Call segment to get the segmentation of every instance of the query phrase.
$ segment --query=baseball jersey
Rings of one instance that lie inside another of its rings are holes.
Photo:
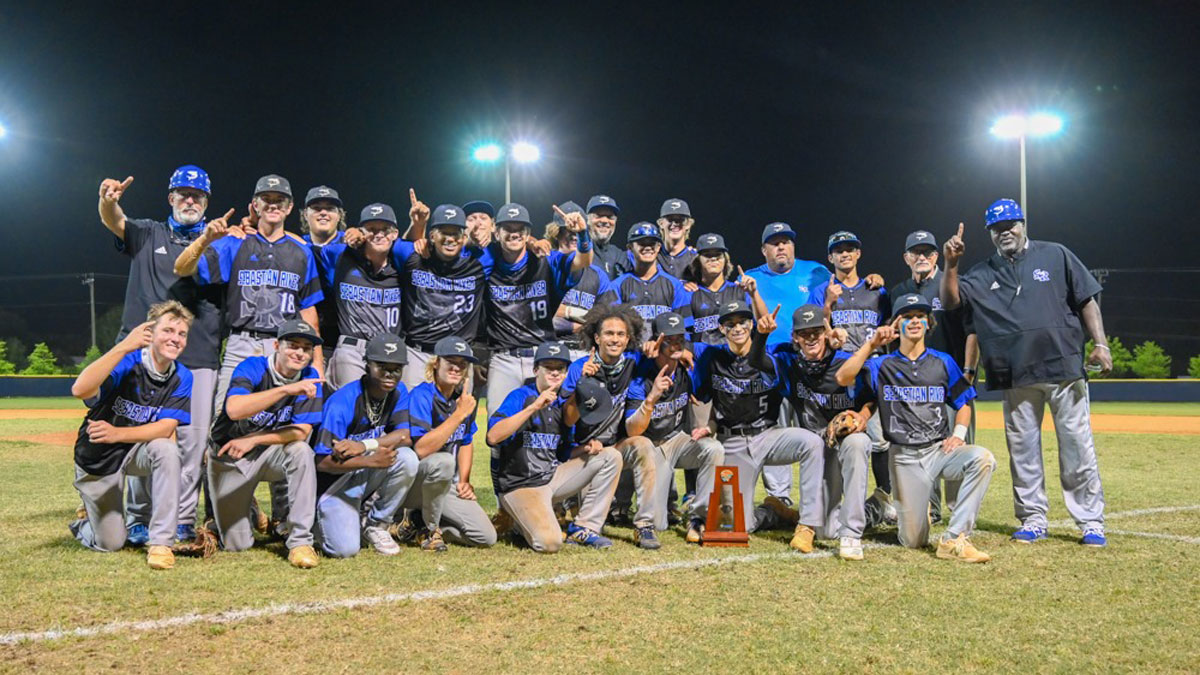
[[[608,279],[612,280],[633,268],[626,249],[617,246],[611,243],[607,243],[601,246],[597,245],[593,247],[593,259],[595,264],[604,271]]]
[[[964,378],[953,358],[943,352],[927,349],[914,361],[898,352],[871,358],[866,362],[867,382],[876,397],[884,438],[889,442],[904,445],[925,445],[944,440],[952,431],[952,421],[945,412],[947,404],[956,410],[976,397],[975,389]]]
[[[690,404],[691,397],[694,391],[693,382],[693,372],[679,364],[672,375],[672,385],[654,404],[649,425],[641,435],[658,445],[678,433],[690,433],[693,426]],[[638,366],[636,372],[629,385],[624,404],[626,420],[638,411],[651,389],[661,368],[653,359],[644,359]]]
[[[719,318],[722,307],[727,303],[735,301],[743,302],[752,307],[751,297],[736,284],[727,280],[720,290],[714,291],[702,286],[690,293],[690,298],[683,315],[690,320],[693,342],[711,345],[725,345],[725,337],[720,333]]]
[[[768,344],[790,343],[792,328],[792,311],[804,302],[814,288],[830,279],[831,274],[826,267],[816,262],[796,259],[790,270],[784,273],[775,273],[766,263],[745,272],[755,279],[759,293],[769,310],[779,303],[786,311],[781,311],[777,318],[777,329],[770,334]]]
[[[233,373],[225,401],[212,427],[210,443],[213,447],[219,448],[231,440],[266,431],[276,430],[293,424],[305,424],[316,426],[321,423],[323,396],[321,383],[316,383],[317,395],[311,398],[302,394],[286,396],[265,409],[245,419],[231,420],[225,409],[228,399],[233,396],[257,393],[304,379],[319,378],[316,371],[310,364],[293,380],[285,380],[272,368],[267,356],[255,356],[246,359],[236,367]]]
[[[537,411],[514,433],[492,448],[491,459],[491,472],[494,489],[498,495],[520,488],[544,486],[551,481],[558,465],[558,451],[567,439],[567,429],[563,426],[563,401],[556,401],[544,409]],[[539,396],[536,386],[527,384],[509,393],[501,405],[488,420],[489,430],[499,421],[519,413]]]
[[[258,233],[241,238],[226,236],[216,241],[204,251],[198,262],[196,277],[201,284],[228,284],[225,303],[226,325],[233,330],[275,334],[282,323],[297,318],[299,310],[314,306],[324,298],[313,254],[308,246],[285,234],[272,243]]]
[[[837,414],[846,410],[859,410],[867,403],[874,400],[871,391],[866,385],[866,372],[861,372],[851,386],[838,385],[836,374],[843,363],[852,357],[848,352],[827,350],[825,356],[816,362],[807,360],[790,344],[776,345],[771,356],[779,380],[780,390],[789,400],[797,413],[801,427],[817,433],[822,432]]]
[[[222,328],[221,309],[223,294],[218,286],[199,286],[193,277],[179,277],[174,272],[174,261],[191,242],[202,233],[205,226],[203,221],[189,229],[193,234],[184,233],[183,228],[172,228],[173,217],[169,216],[167,223],[146,219],[126,219],[124,239],[115,238],[117,250],[130,257],[129,279],[126,288],[121,330],[116,339],[121,340],[134,328],[144,322],[151,305],[170,299],[178,300],[196,316],[189,329],[187,344],[177,361],[193,369],[214,369],[218,368]]]
[[[690,245],[685,247],[679,254],[671,254],[665,250],[665,245],[660,251],[657,257],[659,269],[677,278],[682,278],[684,271],[698,255],[697,250]]]
[[[611,366],[602,364],[598,373],[592,377],[603,383],[612,398],[613,414],[607,419],[598,424],[588,425],[581,420],[573,427],[573,438],[575,443],[583,444],[591,440],[596,440],[609,447],[624,436],[623,417],[627,394],[635,375],[638,363],[642,358],[638,352],[626,352],[617,363]],[[560,391],[560,401],[567,399],[574,393],[580,379],[584,377],[582,368],[592,358],[589,356],[578,359],[570,365]]]
[[[764,372],[752,366],[748,356],[737,356],[727,345],[697,345],[696,365],[695,370],[697,386],[696,397],[701,401],[713,403],[712,409],[719,428],[757,432],[774,427],[778,419],[781,397],[775,376]]]
[[[378,418],[373,419],[367,395],[365,391],[366,375],[358,380],[348,383],[325,399],[321,423],[313,448],[317,464],[324,457],[332,454],[335,441],[344,440],[360,441],[379,438],[398,429],[407,429],[409,425],[408,416],[409,394],[402,382],[383,400]],[[318,494],[322,494],[343,475],[317,471]]]
[[[487,250],[466,246],[461,255],[450,261],[444,261],[433,254],[427,259],[415,253],[412,241],[398,240],[393,245],[392,258],[395,268],[399,271],[404,300],[401,306],[401,322],[410,341],[429,350],[441,338],[453,335],[471,341],[476,337],[482,311],[485,280],[492,270],[493,260]]]
[[[842,293],[831,309],[830,325],[834,328],[844,328],[847,332],[848,338],[843,348],[852,354],[863,344],[872,338],[878,326],[885,324],[890,317],[890,302],[885,288],[869,289],[864,279],[860,279],[854,286],[847,286],[832,276],[828,281],[814,288],[807,302],[824,308],[827,291],[830,284],[837,284],[842,287]]]
[[[1010,262],[998,253],[972,267],[960,280],[960,290],[968,307],[968,320],[972,321],[978,337],[989,389],[1005,389],[1039,383],[1068,381],[1083,377],[1083,358],[1084,332],[1079,313],[1084,304],[1103,289],[1076,256],[1062,244],[1029,240],[1025,251]]]
[[[381,333],[403,335],[400,324],[401,312],[400,275],[388,259],[377,273],[373,265],[361,252],[342,243],[333,243],[314,250],[324,286],[329,289],[327,297],[335,303],[339,334],[364,340]]]
[[[933,329],[926,334],[926,343],[929,348],[951,354],[961,368],[965,363],[965,345],[968,332],[965,308],[961,306],[953,310],[944,310],[940,298],[940,271],[935,267],[933,273],[920,283],[916,282],[910,275],[891,289],[890,294],[896,298],[906,294],[915,293],[929,300],[932,306],[935,323]]]
[[[446,421],[457,406],[461,391],[456,391],[451,398],[445,398],[432,382],[424,382],[413,389],[409,398],[409,414],[410,434],[415,447],[417,440]],[[475,420],[476,415],[474,410],[466,421],[459,424],[442,447],[437,451],[457,454],[459,446],[471,444],[477,428]]]
[[[335,299],[335,287],[327,281],[326,274],[321,265],[320,251],[326,246],[342,243],[344,239],[344,231],[338,230],[326,244],[314,244],[311,234],[305,234],[301,237],[310,247],[317,262],[324,298],[316,305],[318,314],[319,330],[327,349],[335,345],[341,333],[339,327],[339,314]]]
[[[604,304],[630,304],[644,320],[643,335],[639,338],[644,341],[649,339],[654,318],[661,314],[687,306],[691,298],[679,279],[658,270],[649,280],[644,280],[630,271],[618,276],[598,300]]]
[[[554,337],[553,318],[570,282],[571,270],[575,253],[565,254],[556,250],[541,258],[525,252],[517,262],[510,264],[504,260],[499,244],[494,243],[489,246],[491,259],[495,261],[487,280],[485,333],[492,348],[506,349],[535,346]]]
[[[190,403],[193,378],[187,367],[176,362],[162,375],[153,375],[147,364],[150,357],[147,347],[130,353],[123,357],[101,385],[98,395],[84,401],[89,409],[79,429],[74,450],[74,461],[79,468],[91,475],[110,475],[119,471],[134,443],[94,443],[88,438],[87,425],[89,421],[105,421],[116,427],[134,427],[148,424],[164,419],[176,419],[179,425],[190,425]]]
[[[560,305],[586,312],[591,310],[599,296],[608,289],[610,282],[603,269],[594,264],[583,269],[578,281],[565,292]],[[580,338],[578,333],[573,331],[559,335],[568,347],[578,349],[580,345]]]

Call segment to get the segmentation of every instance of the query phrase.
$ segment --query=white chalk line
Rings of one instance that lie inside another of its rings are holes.
[[[1196,545],[1200,545],[1200,537],[1194,537],[1164,533],[1144,532],[1121,530],[1110,530],[1105,531],[1109,534],[1115,534],[1125,536],[1131,536],[1166,540],[1179,542]]]
[[[1105,514],[1106,521],[1112,519],[1135,517],[1148,515],[1189,511],[1196,510],[1200,510],[1200,504],[1188,505],[1162,507],[1155,507]],[[1066,527],[1075,525],[1074,520],[1068,519],[1050,522],[1049,527],[1054,528]]]

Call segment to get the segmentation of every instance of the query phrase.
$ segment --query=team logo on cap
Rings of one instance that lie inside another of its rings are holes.
[[[705,245],[713,244],[717,241],[715,236],[708,236],[703,238],[703,242],[701,242]]]
[[[670,327],[674,327],[678,325],[679,321],[679,317],[675,316],[667,317],[667,323]]]
[[[780,223],[777,223],[773,225],[773,231],[776,232],[782,231],[784,227],[784,225]]]
[[[598,400],[594,397],[590,397],[584,401],[585,408],[592,409],[596,408],[598,404]]]
[[[385,353],[390,355],[395,352],[398,348],[398,344],[394,342],[384,342],[384,349]]]
[[[810,310],[811,311],[806,311],[802,314],[802,318],[806,321],[812,320],[814,316],[814,312]]]
[[[732,302],[727,305],[726,310],[728,312],[736,311],[738,308],[738,303],[734,302]]]
[[[446,209],[444,212],[444,216],[448,218],[452,218],[457,215],[457,211],[454,209]]]
[[[516,217],[520,215],[520,208],[511,208],[507,210],[508,217]]]
[[[455,351],[461,353],[466,351],[467,345],[461,342],[457,342],[454,346]]]
[[[669,207],[673,210],[677,210],[681,208],[682,206],[681,202],[677,201],[674,201],[670,203]]]
[[[196,180],[198,177],[198,172],[190,169],[187,173],[187,178],[190,180]]]
[[[371,215],[376,216],[381,214],[383,210],[382,206],[373,206],[368,208]]]
[[[928,237],[928,233],[924,232],[918,232],[913,235],[913,239],[922,240]]]
[[[560,352],[560,347],[557,345],[551,345],[547,350],[549,354],[556,355]]]
[[[326,196],[330,194],[330,190],[326,188],[321,188],[317,190],[317,193],[322,196]]]
[[[919,298],[915,296],[911,296],[906,299],[906,304],[911,305],[915,304],[919,302]]]
[[[266,182],[268,186],[274,187],[279,185],[280,181],[278,178],[268,178]]]
[[[607,203],[611,201],[609,197],[605,196],[599,196],[597,199],[598,202],[603,203]]]

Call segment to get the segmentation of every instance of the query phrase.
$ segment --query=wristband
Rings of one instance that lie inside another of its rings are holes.
[[[1111,350],[1109,346],[1105,344],[1097,344],[1094,348],[1099,348],[1110,352],[1111,354]]]
[[[962,441],[965,441],[965,438],[968,432],[967,426],[960,424],[956,424],[952,435]]]
[[[576,234],[577,242],[577,250],[581,253],[587,253],[591,251],[591,241],[590,236],[586,228]]]
[[[366,452],[370,452],[374,451],[378,449],[380,444],[377,439],[372,438],[361,441],[364,446]]]

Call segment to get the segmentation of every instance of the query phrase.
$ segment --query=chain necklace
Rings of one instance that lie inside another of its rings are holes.
[[[382,419],[384,414],[384,410],[387,400],[387,395],[377,403],[372,399],[370,395],[364,392],[366,400],[366,410],[369,423],[372,429],[378,426]]]

